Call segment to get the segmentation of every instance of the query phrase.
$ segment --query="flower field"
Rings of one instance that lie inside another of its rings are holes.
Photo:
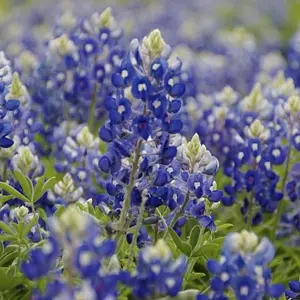
[[[148,300],[249,300],[300,299],[300,3],[296,0],[248,1],[226,0],[97,1],[3,0],[0,7],[0,300]]]

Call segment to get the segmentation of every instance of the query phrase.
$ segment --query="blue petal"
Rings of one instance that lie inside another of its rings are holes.
[[[12,146],[14,143],[14,141],[10,139],[6,138],[2,138],[1,140],[0,138],[0,147],[4,148],[8,148]]]
[[[207,265],[208,271],[213,274],[218,274],[221,270],[221,265],[219,264],[220,263],[214,260],[208,260]]]
[[[180,97],[184,94],[185,90],[185,84],[181,83],[178,83],[176,84],[172,87],[170,92],[168,93],[173,97]]]
[[[109,113],[109,118],[112,124],[117,125],[121,123],[122,122],[122,118],[120,114],[117,110],[110,110]]]
[[[284,285],[280,284],[276,284],[272,285],[269,289],[269,296],[276,298],[279,298],[284,292]]]
[[[300,293],[300,281],[290,281],[289,284],[290,289],[294,292],[296,292]]]
[[[113,138],[113,136],[111,130],[109,130],[109,129],[105,127],[101,127],[99,132],[99,136],[101,139],[102,140],[106,142],[112,142]]]
[[[13,111],[17,109],[20,105],[20,101],[18,100],[8,100],[5,105],[5,109],[9,111]]]

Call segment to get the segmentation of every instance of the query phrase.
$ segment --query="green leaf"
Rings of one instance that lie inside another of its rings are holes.
[[[196,280],[206,276],[206,274],[204,273],[198,273],[194,272],[190,274],[189,273],[187,280],[190,281]]]
[[[6,273],[7,268],[1,267],[0,268],[0,279],[1,277],[0,284],[0,291],[2,291],[12,289],[23,282],[24,278],[21,274],[16,274],[18,275],[12,276]]]
[[[45,178],[44,176],[41,176],[36,182],[34,190],[34,201],[35,201],[38,194],[39,196],[41,192],[44,184]]]
[[[31,199],[32,197],[33,189],[32,184],[29,178],[22,174],[19,170],[15,170],[14,172],[14,176],[15,178],[20,184],[22,188],[24,193],[28,199]]]
[[[2,204],[8,201],[14,197],[15,196],[9,195],[0,195],[0,203],[2,203]]]
[[[201,230],[199,225],[195,225],[191,231],[189,242],[193,250],[194,247],[195,248],[198,242],[200,236],[200,232]]]
[[[64,206],[58,206],[58,207],[55,212],[54,215],[56,217],[60,217],[63,212],[65,211],[66,207]]]
[[[29,233],[32,228],[37,222],[37,218],[35,215],[27,224],[23,224],[25,225],[22,230],[22,237],[24,237]]]
[[[9,185],[3,182],[0,182],[0,188],[4,190],[10,194],[11,195],[25,202],[30,202],[27,198],[15,189]]]
[[[168,227],[168,230],[174,242],[180,251],[184,254],[188,256],[191,254],[192,250],[191,246],[187,243],[182,241],[181,240],[178,236],[176,232],[170,227]]]
[[[220,237],[213,239],[212,242],[219,245],[219,246],[222,245],[225,239],[225,237]]]
[[[10,235],[15,235],[15,233],[13,229],[9,226],[3,222],[1,220],[0,223],[0,229],[2,229],[2,230]]]
[[[19,253],[17,248],[10,245],[6,247],[4,253],[1,255],[0,260],[0,265],[2,266],[6,264],[7,263],[11,263],[16,258],[17,258]]]
[[[7,235],[1,234],[0,237],[0,242],[7,241],[12,241],[16,239],[15,235]]]
[[[220,231],[233,227],[233,225],[234,224],[227,223],[217,226],[217,231]]]
[[[38,192],[40,193],[35,194],[34,197],[34,202],[38,200],[40,198],[50,189],[52,189],[57,182],[57,181],[56,177],[52,177],[50,178],[46,181],[42,187],[42,189]]]
[[[45,221],[47,221],[47,217],[46,213],[43,209],[39,207],[38,209],[37,207],[37,214]]]
[[[197,257],[205,255],[216,251],[216,249],[219,249],[219,245],[214,243],[208,243],[204,245],[195,250],[192,254],[191,257]]]

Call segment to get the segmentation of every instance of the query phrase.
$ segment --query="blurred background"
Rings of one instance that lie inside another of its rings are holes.
[[[281,41],[286,41],[297,28],[297,23],[300,18],[300,0],[212,0],[171,0],[113,0],[109,1],[103,0],[87,0],[83,1],[73,0],[0,0],[0,7],[1,23],[4,24],[7,20],[12,21],[15,17],[15,21],[22,23],[26,17],[30,16],[32,22],[39,22],[39,26],[45,22],[49,27],[55,20],[55,13],[60,10],[70,9],[75,15],[79,15],[102,9],[108,5],[117,10],[117,15],[123,15],[120,19],[125,24],[128,31],[134,31],[135,26],[139,20],[143,20],[143,26],[154,25],[162,27],[165,31],[170,30],[179,34],[185,31],[187,35],[193,35],[194,31],[208,30],[208,26],[226,26],[229,28],[238,25],[242,25],[259,37],[263,34],[269,35],[268,39],[273,39],[277,38]],[[174,24],[173,20],[180,21],[181,26],[174,28]]]
[[[20,57],[23,51],[28,51],[37,57],[42,55],[45,50],[45,44],[50,40],[68,31],[76,22],[103,10],[110,5],[116,21],[124,33],[125,46],[134,37],[141,38],[156,28],[160,29],[166,42],[176,49],[176,53],[188,66],[197,65],[197,86],[202,92],[208,94],[229,85],[242,94],[249,92],[255,80],[264,81],[286,65],[286,74],[294,79],[297,87],[300,83],[300,30],[297,31],[300,14],[300,0],[149,0],[16,0],[0,0],[0,49],[5,51],[9,58]],[[238,74],[243,74],[242,80]]]

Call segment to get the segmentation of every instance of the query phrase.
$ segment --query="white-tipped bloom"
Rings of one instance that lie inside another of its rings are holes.
[[[64,239],[67,231],[71,238],[76,240],[80,240],[86,234],[89,225],[91,221],[90,216],[82,211],[74,205],[69,205],[59,218],[52,218],[50,222],[50,227],[56,234]]]
[[[159,29],[155,29],[148,34],[150,35],[145,36],[142,41],[141,47],[141,51],[143,58],[143,60],[147,58],[149,58],[153,59],[161,56],[167,59],[170,55],[171,54],[170,45],[166,44],[161,35],[161,33]]]
[[[57,183],[54,187],[54,192],[59,196],[63,198],[67,202],[73,202],[79,200],[83,193],[83,191],[82,187],[76,188],[73,181],[72,177],[68,172],[63,178],[62,180]]]
[[[147,262],[149,262],[154,259],[158,259],[162,261],[168,261],[171,257],[171,252],[168,246],[164,240],[163,239],[159,239],[156,243],[155,245],[146,247],[143,252],[143,259]]]
[[[12,74],[10,65],[11,65],[10,61],[6,58],[5,53],[2,51],[0,51],[0,82],[7,84],[11,83],[12,78]]]
[[[245,129],[248,136],[252,138],[258,138],[262,140],[266,140],[269,136],[269,130],[264,127],[260,120],[256,119],[257,120],[254,120],[250,126]]]
[[[95,148],[99,146],[99,138],[94,136],[90,131],[87,126],[86,126],[82,128],[76,136],[76,142],[82,147],[89,149],[91,149]]]
[[[29,209],[25,206],[22,206],[14,208],[11,210],[10,216],[12,219],[15,218],[19,219],[19,220],[24,218],[24,217],[28,215],[29,211]]]
[[[251,51],[255,49],[256,47],[256,39],[254,35],[243,27],[237,27],[229,31],[227,30],[222,31],[218,34],[218,38],[222,43],[230,45],[234,47],[244,48]]]
[[[50,41],[49,44],[49,48],[52,53],[57,55],[59,56],[63,56],[71,54],[75,52],[76,48],[76,47],[72,40],[70,40],[66,34],[63,34],[63,35],[57,38]]]
[[[275,70],[279,70],[279,69],[283,70],[285,68],[286,64],[286,62],[284,58],[281,54],[281,53],[277,51],[274,51],[262,56],[259,63],[260,65],[260,69],[264,72],[270,73],[271,72]]]
[[[289,97],[287,102],[284,105],[284,110],[293,117],[300,113],[300,97],[295,95],[290,97]]]
[[[37,65],[37,60],[35,56],[32,52],[26,50],[26,51],[21,52],[17,60],[17,64],[22,71],[26,73],[31,72]]]
[[[76,19],[72,13],[71,11],[66,11],[65,13],[61,15],[58,21],[59,24],[63,29],[68,30],[72,29],[76,24]]]
[[[233,233],[229,234],[226,240],[226,245],[230,250],[232,252],[239,252],[246,253],[254,251],[258,244],[258,238],[256,234],[252,232],[246,231],[248,230],[244,230],[240,233]]]
[[[217,171],[219,165],[217,159],[209,152],[204,144],[201,144],[198,134],[196,133],[191,140],[192,141],[187,142],[183,139],[183,143],[178,149],[178,158],[185,163],[188,164],[192,172],[202,172],[211,175]]]
[[[18,152],[14,155],[11,161],[11,162],[13,169],[17,169],[21,171],[24,175],[26,175],[31,171],[35,171],[39,166],[39,160],[37,156],[33,154],[29,146],[19,146],[18,148]]]
[[[292,78],[286,78],[283,71],[281,71],[283,70],[279,71],[273,80],[271,84],[271,86],[273,89],[273,95],[275,92],[275,96],[280,95],[288,97],[293,95],[297,94],[297,90],[296,90],[294,82]]]
[[[13,73],[12,82],[9,88],[9,92],[6,94],[5,98],[6,100],[15,99],[19,100],[22,105],[26,104],[29,100],[29,95],[26,87],[22,83],[17,72]]]
[[[85,300],[87,299],[92,300],[97,298],[97,296],[94,288],[89,281],[83,281],[79,289],[75,291],[73,298],[75,300]],[[67,294],[66,296],[60,294],[59,297],[59,299],[68,299],[68,298]],[[109,300],[109,296],[107,297],[105,297]]]
[[[254,112],[258,113],[263,117],[267,116],[270,112],[270,105],[266,98],[264,96],[262,92],[261,85],[260,83],[257,83],[253,88],[248,96],[247,96],[242,100],[241,104],[241,108],[243,111],[247,111]]]
[[[226,86],[221,92],[217,94],[217,99],[221,102],[228,106],[230,106],[234,104],[236,102],[237,98],[237,94],[230,86]]]
[[[107,8],[100,14],[99,19],[100,22],[102,27],[105,27],[110,28],[112,24],[112,22],[114,22],[113,16],[112,15],[112,11],[110,7]]]

